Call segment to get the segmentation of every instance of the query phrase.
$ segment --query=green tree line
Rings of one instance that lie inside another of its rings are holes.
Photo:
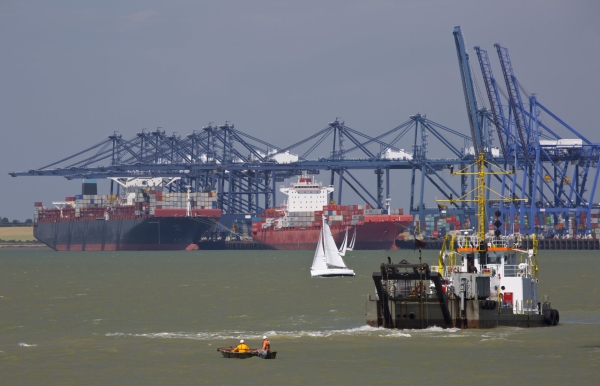
[[[15,226],[30,226],[34,225],[32,219],[26,219],[23,223],[19,220],[15,219],[11,221],[6,217],[1,217],[0,215],[0,227]]]

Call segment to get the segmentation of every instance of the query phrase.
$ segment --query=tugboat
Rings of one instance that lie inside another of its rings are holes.
[[[420,264],[411,264],[404,260],[398,264],[381,264],[380,270],[372,275],[377,293],[375,299],[367,300],[367,324],[374,327],[406,329],[421,329],[435,326],[447,328],[491,328],[499,326],[530,327],[555,326],[559,324],[559,312],[552,307],[546,295],[541,302],[538,295],[537,239],[533,238],[533,249],[521,250],[520,236],[514,234],[502,235],[498,229],[491,235],[485,233],[485,203],[493,200],[486,200],[485,176],[493,172],[485,172],[486,162],[482,152],[474,164],[456,173],[451,169],[451,174],[474,174],[467,172],[471,166],[477,165],[477,197],[479,224],[478,230],[457,231],[446,237],[439,255],[438,265],[433,267],[421,262],[421,242],[417,239]],[[502,197],[497,201],[518,200],[514,198]],[[498,174],[514,174],[515,172],[501,170]],[[449,202],[461,202],[462,198],[453,200],[451,196]],[[500,220],[496,220],[496,228],[501,226]],[[496,210],[496,218],[502,214]]]

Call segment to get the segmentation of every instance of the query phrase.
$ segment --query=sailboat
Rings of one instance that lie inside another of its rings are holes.
[[[353,251],[356,239],[356,229],[355,227],[353,237],[350,243],[349,245],[348,242],[348,228],[346,228],[345,236],[341,246],[339,250],[340,255],[343,257],[347,251]]]
[[[329,226],[323,218],[323,224],[313,261],[311,269],[311,277],[323,277],[346,276],[355,276],[354,271],[346,267],[340,252],[337,247]]]
[[[350,243],[346,248],[346,251],[353,251],[355,245],[356,239],[357,228],[355,226],[354,230],[353,237]]]
[[[348,232],[348,227],[346,227],[346,230],[343,242],[339,249],[340,256],[344,257],[347,250],[348,244],[347,246]]]

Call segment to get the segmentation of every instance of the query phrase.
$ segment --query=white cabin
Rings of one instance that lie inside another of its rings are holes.
[[[328,194],[334,191],[333,186],[323,187],[321,183],[315,181],[307,175],[304,174],[298,178],[298,182],[290,184],[290,187],[281,187],[280,191],[288,196],[287,199],[287,212],[311,212],[323,210],[323,206],[328,205]]]

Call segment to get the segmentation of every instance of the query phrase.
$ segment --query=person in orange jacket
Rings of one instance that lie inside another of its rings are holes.
[[[267,357],[266,356],[270,351],[270,342],[267,337],[268,336],[263,336],[262,348],[259,351],[259,356],[263,358]]]
[[[243,338],[241,341],[240,339],[240,344],[233,349],[232,352],[238,352],[242,353],[249,352],[250,350],[250,348],[245,344]]]

